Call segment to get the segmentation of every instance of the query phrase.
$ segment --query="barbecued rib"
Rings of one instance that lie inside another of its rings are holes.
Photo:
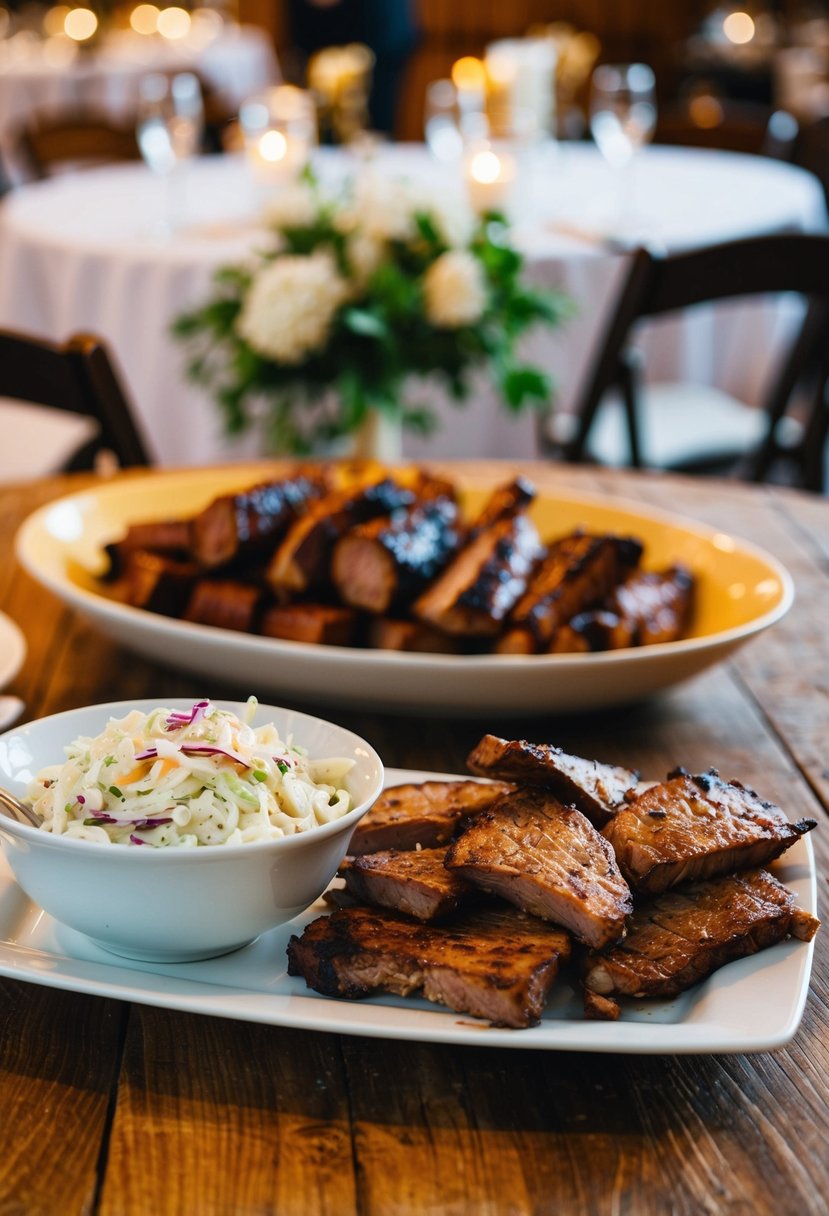
[[[501,897],[530,913],[562,925],[588,946],[600,948],[623,938],[626,918],[633,908],[630,892],[620,873],[611,848],[583,814],[574,807],[565,807],[548,791],[523,788],[505,796],[489,810],[476,817],[448,849],[446,865],[486,891]]]
[[[442,570],[460,543],[459,510],[454,500],[443,498],[415,504],[353,528],[336,543],[332,561],[333,581],[342,600],[356,608],[377,614],[385,614],[396,604],[411,602]]]
[[[334,491],[308,504],[307,508],[291,525],[273,555],[266,574],[267,581],[277,596],[301,594],[328,586],[330,581],[330,560],[333,547],[338,538],[353,526],[412,503],[414,498],[413,492],[387,478],[358,488]]]
[[[327,487],[327,478],[321,465],[320,470],[261,484],[240,493],[224,495],[214,500],[191,520],[191,543],[193,556],[204,568],[213,569],[237,559],[259,555],[274,547],[280,537],[310,500],[321,496]]]
[[[613,817],[602,832],[614,849],[621,871],[635,891],[653,894],[684,882],[700,880],[726,872],[764,865],[788,849],[801,835],[815,827],[817,821],[807,818],[791,824],[781,809],[737,782],[725,783],[714,770],[694,777],[678,769],[665,783],[651,787]]]
[[[214,579],[204,578],[196,582],[182,616],[185,621],[249,633],[254,630],[256,614],[262,597],[262,588],[230,579]]]
[[[482,738],[467,758],[467,766],[474,774],[550,789],[563,803],[573,803],[596,827],[603,827],[638,783],[639,774],[619,766],[613,766],[571,755],[549,744],[537,744],[516,740],[506,740],[487,733]]]
[[[122,539],[106,544],[105,549],[109,559],[109,568],[104,576],[105,580],[111,581],[125,573],[130,554],[141,551],[173,558],[180,561],[190,560],[190,520],[163,520],[130,525]]]
[[[535,527],[527,517],[519,515],[505,518],[476,533],[473,539],[458,552],[444,571],[418,599],[412,609],[414,616],[450,634],[472,637],[493,637],[497,635],[516,602],[523,592],[533,567],[544,551]]]
[[[604,651],[678,640],[687,632],[692,607],[693,577],[684,567],[675,566],[663,572],[635,572],[606,598],[601,608],[576,614],[568,623],[557,630],[549,647],[552,653],[593,652]]]
[[[490,806],[513,787],[502,782],[478,782],[470,780],[458,780],[403,784],[385,790],[356,827],[350,841],[349,853],[353,856],[391,849],[402,851],[446,845],[465,821]]]
[[[593,535],[577,532],[556,542],[533,574],[524,593],[512,609],[509,629],[495,646],[500,653],[531,653],[548,648],[557,630],[575,614],[600,602],[639,560],[642,550],[641,544],[633,539]]]
[[[263,612],[260,624],[260,631],[262,635],[279,639],[319,644],[343,646],[353,644],[358,618],[352,609],[339,606],[300,602],[286,604],[271,605]]]
[[[637,903],[625,940],[604,954],[588,953],[584,965],[585,988],[607,998],[614,994],[638,997],[673,997],[730,961],[760,951],[790,935],[808,942],[820,926],[817,920],[797,907],[793,894],[764,869],[721,877]]]
[[[338,872],[345,880],[347,889],[356,900],[403,913],[423,922],[443,920],[474,903],[480,902],[481,894],[478,889],[445,867],[446,847],[421,849],[404,852],[389,850],[345,859]]]
[[[433,627],[418,621],[401,620],[384,617],[369,619],[366,632],[367,645],[371,648],[410,652],[429,653],[459,653],[462,648],[462,640],[442,633]]]
[[[180,616],[186,605],[192,589],[200,572],[198,566],[194,562],[141,550],[127,552],[123,577],[114,589],[127,604],[145,610],[175,617]]]
[[[569,958],[570,944],[567,933],[510,908],[480,910],[467,915],[447,927],[423,925],[390,912],[358,907],[342,909],[311,922],[300,937],[292,936],[288,946],[288,973],[305,978],[307,985],[327,996],[360,997],[379,990],[405,996],[416,993],[459,1012],[487,1019],[492,1025],[522,1028],[537,1024],[561,963]]]

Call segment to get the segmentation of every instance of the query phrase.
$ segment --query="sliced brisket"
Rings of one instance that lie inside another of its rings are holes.
[[[429,782],[399,785],[385,790],[356,827],[350,842],[349,854],[358,855],[393,849],[402,851],[446,845],[465,821],[491,805],[513,787],[501,782],[484,783],[468,780]]]

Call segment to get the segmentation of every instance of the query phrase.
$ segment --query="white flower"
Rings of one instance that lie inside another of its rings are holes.
[[[467,245],[471,239],[475,223],[475,216],[467,204],[457,194],[444,193],[423,198],[418,209],[429,214],[432,219],[439,234],[445,243],[451,247],[462,247]]]
[[[412,237],[415,231],[414,216],[417,209],[412,192],[407,183],[403,179],[385,178],[368,171],[356,181],[353,207],[351,211],[355,221],[367,236],[377,241],[406,240]]]
[[[480,319],[486,304],[486,288],[483,271],[479,261],[471,254],[462,250],[450,250],[439,257],[428,269],[423,280],[426,315],[430,322],[438,328],[453,329],[472,324]]]
[[[319,207],[317,195],[307,184],[293,183],[284,185],[268,202],[264,210],[264,223],[277,228],[298,228],[310,226],[316,218]]]
[[[368,235],[358,230],[348,237],[346,247],[346,257],[354,278],[358,286],[364,286],[368,280],[381,263],[384,255],[384,248],[383,243]]]
[[[317,252],[310,256],[287,255],[277,258],[255,276],[248,291],[236,324],[237,332],[256,352],[281,364],[296,365],[325,345],[335,312],[347,296],[347,288],[328,252]]]

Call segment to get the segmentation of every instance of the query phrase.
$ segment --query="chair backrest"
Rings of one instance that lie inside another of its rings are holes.
[[[42,117],[27,126],[20,132],[17,140],[18,158],[23,160],[32,176],[43,179],[62,166],[84,167],[141,159],[134,126],[120,126],[101,114],[80,110],[73,112],[64,112],[53,118]]]
[[[795,147],[794,162],[817,176],[823,188],[828,212],[829,210],[829,115],[810,123],[803,124]]]
[[[655,143],[706,148],[765,155],[789,161],[793,157],[798,133],[798,122],[790,113],[758,103],[728,101],[712,95],[702,94],[690,98],[678,106],[666,108],[660,113],[654,139]]]
[[[573,439],[564,447],[563,455],[574,462],[586,459],[589,434],[604,396],[612,387],[623,391],[634,465],[640,463],[637,451],[636,365],[629,352],[632,331],[637,322],[704,303],[749,296],[797,292],[809,301],[806,320],[766,401],[768,428],[762,447],[749,462],[746,474],[757,481],[767,475],[775,454],[774,433],[794,389],[808,369],[816,369],[819,382],[812,409],[824,417],[823,391],[829,371],[829,236],[816,234],[779,234],[739,240],[668,255],[658,255],[643,247],[635,252],[576,411],[577,425]]]
[[[134,420],[130,406],[107,350],[98,338],[84,334],[75,335],[61,345],[8,331],[0,331],[0,396],[91,418],[97,425],[100,434],[65,463],[64,468],[93,468],[98,452],[111,451],[122,466],[145,466],[151,463],[149,452]]]

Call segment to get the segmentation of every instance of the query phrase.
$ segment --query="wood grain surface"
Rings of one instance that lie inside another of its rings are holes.
[[[173,1012],[0,978],[0,1216],[299,1214],[398,1216],[406,1214],[711,1214],[826,1216],[829,1207],[829,932],[818,933],[811,992],[794,1042],[779,1052],[738,1056],[634,1056],[449,1047],[319,1034]],[[367,737],[389,765],[463,772],[465,756],[483,731],[551,742],[659,777],[679,762],[694,770],[712,765],[782,803],[792,818],[810,814],[821,820],[814,836],[823,913],[829,862],[829,501],[779,490],[658,477],[523,465],[540,487],[609,493],[683,513],[761,544],[788,565],[798,596],[789,616],[717,669],[644,705],[593,715],[522,718],[448,719],[331,710],[327,714]],[[109,699],[201,695],[204,681],[137,657],[109,641],[25,575],[13,559],[13,532],[33,507],[90,481],[76,478],[0,488],[0,608],[19,623],[27,638],[28,660],[9,690],[25,698],[29,718]],[[504,478],[518,466],[466,465],[468,474]],[[209,690],[216,697],[249,691],[224,685]]]

